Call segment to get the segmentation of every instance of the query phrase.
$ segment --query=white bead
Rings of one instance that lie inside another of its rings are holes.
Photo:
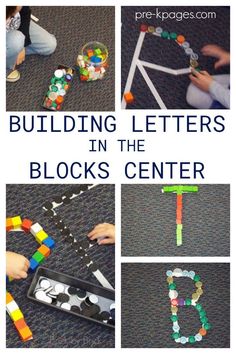
[[[169,290],[169,297],[170,299],[174,299],[178,297],[178,292],[175,290]]]
[[[195,335],[195,340],[197,341],[201,341],[202,339],[202,335],[199,333]]]
[[[178,268],[175,268],[173,272],[173,276],[177,277],[181,277],[183,273],[182,269]]]

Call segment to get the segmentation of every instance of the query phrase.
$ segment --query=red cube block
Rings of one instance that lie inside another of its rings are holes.
[[[22,222],[21,228],[26,232],[28,232],[26,233],[30,232],[30,229],[33,223],[32,221],[28,219],[24,219]]]

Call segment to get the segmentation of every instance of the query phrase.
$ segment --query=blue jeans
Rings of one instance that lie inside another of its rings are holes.
[[[38,54],[41,55],[49,55],[53,53],[56,49],[57,43],[55,36],[49,33],[44,29],[35,23],[36,22],[30,21],[30,27],[29,31],[31,40],[31,44],[26,47],[26,55]],[[24,49],[25,36],[20,31],[16,30],[11,31],[6,33],[6,68],[8,73],[13,70],[15,66],[17,57],[20,52]]]

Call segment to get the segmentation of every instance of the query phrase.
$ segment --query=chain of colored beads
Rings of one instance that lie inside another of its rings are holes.
[[[160,27],[149,26],[144,24],[143,23],[140,27],[140,31],[149,33],[154,34],[161,37],[165,39],[173,40],[184,50],[185,54],[189,56],[189,62],[191,67],[195,68],[195,70],[199,71],[201,70],[199,66],[198,59],[199,58],[198,54],[194,52],[192,48],[190,47],[190,43],[186,41],[185,37],[181,34],[178,34],[174,32],[169,32],[165,30],[164,30]]]
[[[193,343],[201,341],[204,336],[206,335],[208,330],[211,329],[211,325],[208,321],[206,313],[202,306],[198,301],[203,293],[201,279],[199,275],[192,271],[183,270],[179,268],[175,268],[173,271],[169,270],[166,272],[169,291],[169,295],[171,306],[171,314],[170,318],[172,322],[172,326],[173,332],[171,336],[175,341],[177,343],[184,344],[189,343],[193,344]],[[201,324],[201,328],[199,330],[197,334],[186,337],[180,334],[180,327],[178,321],[178,317],[177,313],[180,307],[185,306],[193,306],[197,310]],[[178,298],[177,286],[173,278],[176,277],[185,277],[190,278],[194,281],[196,289],[191,298]]]

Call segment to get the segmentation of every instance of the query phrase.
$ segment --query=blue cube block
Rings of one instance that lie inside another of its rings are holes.
[[[39,264],[35,259],[31,258],[30,261],[30,265],[29,270],[30,272],[34,272],[39,265]]]
[[[53,239],[52,238],[48,236],[43,242],[44,245],[51,249],[55,247],[55,243]]]
[[[102,60],[102,59],[96,56],[92,56],[91,59],[92,62],[97,63],[101,62]]]

